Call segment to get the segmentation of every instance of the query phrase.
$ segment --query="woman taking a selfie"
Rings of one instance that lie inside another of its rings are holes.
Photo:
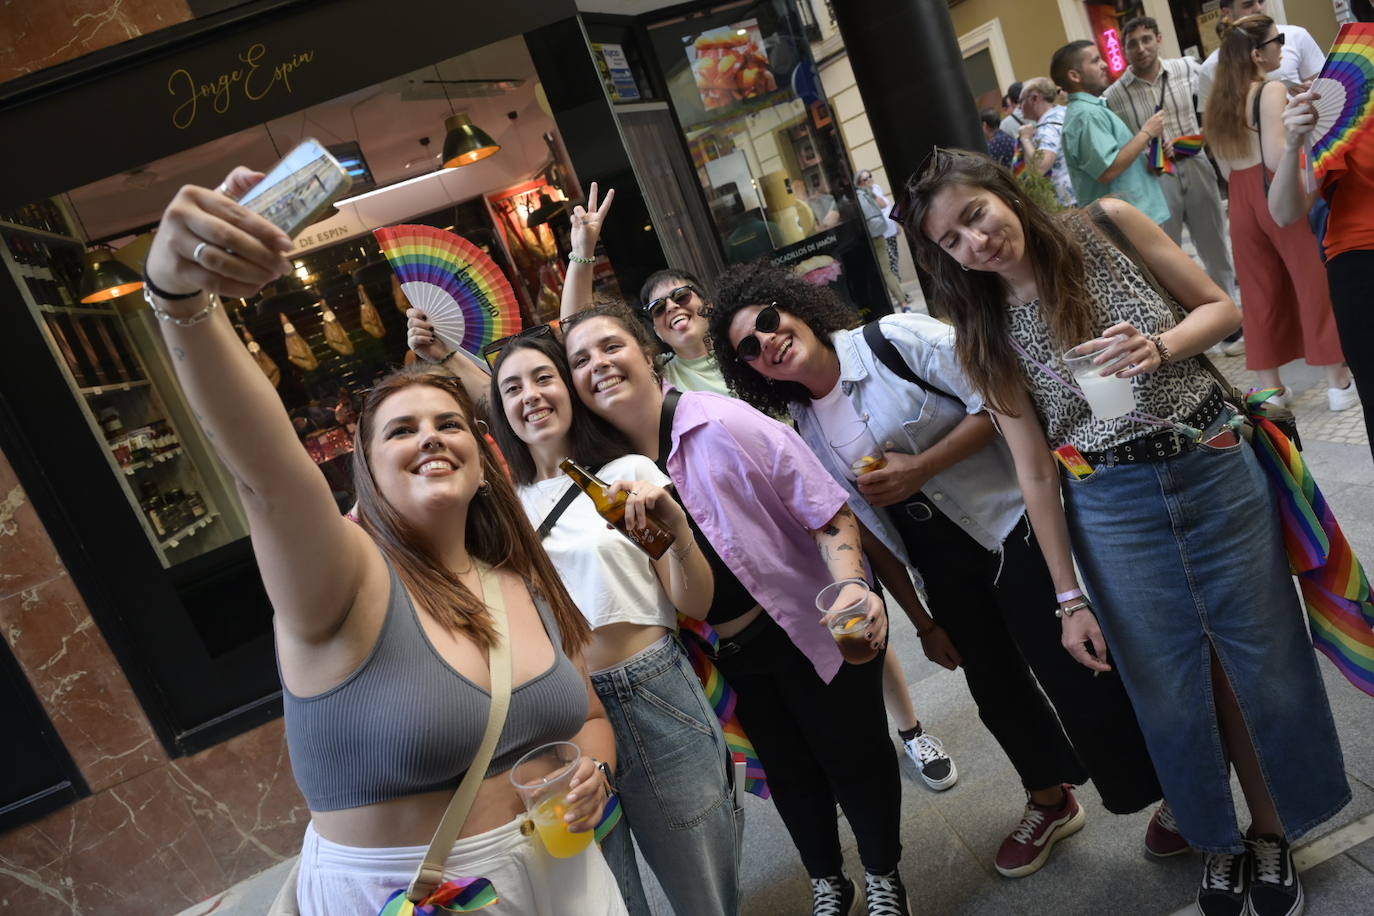
[[[932,273],[940,305],[956,327],[956,349],[973,386],[988,402],[1010,447],[1032,524],[1059,594],[1064,647],[1093,670],[1119,669],[1183,837],[1208,855],[1197,902],[1203,916],[1294,914],[1303,903],[1289,844],[1336,813],[1350,798],[1335,728],[1291,577],[1268,484],[1210,374],[1192,358],[1236,327],[1238,312],[1226,294],[1150,220],[1130,205],[1107,198],[1097,212],[1052,217],[1024,195],[1011,173],[980,154],[936,149],[908,185],[904,220],[922,266]],[[1098,376],[1129,380],[1136,410],[1114,419],[1098,419],[1074,385],[1062,355],[1083,342],[1093,342]],[[1243,837],[1232,808],[1229,767],[1237,772],[1252,826]],[[1177,317],[1136,264],[1145,266],[1183,309]],[[1066,457],[1061,474],[1051,447]]]
[[[908,910],[900,876],[900,782],[882,703],[882,647],[887,633],[882,601],[867,591],[857,523],[840,489],[790,429],[734,399],[704,392],[665,392],[653,366],[653,347],[639,320],[622,305],[597,305],[562,323],[576,396],[629,440],[633,449],[664,468],[698,533],[697,542],[712,565],[716,593],[706,619],[720,635],[714,662],[736,693],[736,713],[759,755],[777,808],[810,876],[815,914],[848,913],[856,898],[856,884],[846,877],[835,812],[837,800],[854,831],[865,870],[865,900],[871,916],[905,916]],[[864,664],[845,663],[816,606],[818,594],[830,584],[853,579],[826,608],[856,604],[867,609],[866,639],[875,656]]]
[[[588,630],[531,529],[510,483],[474,426],[471,401],[455,382],[431,375],[400,372],[379,381],[360,412],[354,458],[360,525],[340,516],[326,482],[299,443],[276,391],[248,355],[219,306],[218,296],[249,297],[292,266],[282,256],[292,245],[280,230],[233,202],[262,176],[237,168],[218,192],[186,185],[168,206],[146,261],[146,287],[183,390],[213,446],[238,483],[264,584],[271,597],[292,767],[310,811],[296,897],[302,914],[374,916],[393,892],[409,885],[461,778],[475,756],[492,707],[489,656],[503,618],[508,620],[512,692],[505,727],[444,870],[445,877],[486,877],[501,898],[489,913],[546,914],[624,913],[613,877],[596,847],[566,860],[551,858],[535,835],[523,835],[524,808],[507,771],[527,751],[549,742],[571,740],[583,751],[569,799],[572,830],[592,830],[612,789],[595,760],[615,761],[614,738],[581,661]]]

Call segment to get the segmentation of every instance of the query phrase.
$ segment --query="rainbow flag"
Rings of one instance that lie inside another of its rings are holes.
[[[1173,161],[1165,153],[1164,142],[1159,136],[1151,140],[1148,149],[1149,167],[1158,174],[1172,174],[1174,170]]]
[[[1025,172],[1027,165],[1024,158],[1022,143],[1018,139],[1011,162],[1011,170],[1015,176],[1019,177]]]
[[[418,903],[408,900],[405,888],[392,893],[379,912],[379,916],[438,916],[445,913],[460,913],[475,912],[500,901],[491,882],[484,878],[458,878],[443,883],[430,894]]]
[[[735,713],[736,698],[733,691],[713,663],[705,647],[709,646],[714,652],[720,637],[707,622],[678,614],[679,629],[691,632],[696,638],[682,640],[687,656],[703,687],[705,694],[721,724],[727,746],[733,760],[743,760],[746,765],[745,790],[762,799],[767,799],[770,794],[762,764]]]
[[[1204,144],[1203,134],[1197,132],[1196,134],[1180,135],[1173,140],[1173,146],[1174,160],[1187,158],[1197,155],[1202,151]]]
[[[1247,412],[1255,425],[1254,450],[1274,489],[1279,509],[1284,542],[1292,571],[1297,577],[1308,615],[1314,648],[1326,655],[1352,684],[1374,697],[1374,612],[1369,581],[1301,455],[1290,439],[1263,415],[1261,404],[1272,391],[1256,391],[1247,396]]]

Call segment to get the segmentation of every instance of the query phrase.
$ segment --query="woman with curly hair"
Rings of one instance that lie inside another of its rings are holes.
[[[1022,196],[1013,175],[981,154],[936,149],[908,184],[904,223],[957,334],[955,348],[971,384],[995,415],[1010,448],[1029,514],[1059,596],[1064,646],[1082,664],[1102,672],[1116,665],[1130,695],[1166,797],[1184,838],[1208,855],[1196,903],[1203,916],[1295,914],[1303,905],[1289,844],[1336,813],[1351,799],[1335,727],[1291,577],[1269,485],[1211,374],[1194,358],[1237,326],[1236,305],[1153,221],[1125,202],[1104,199],[1098,209],[1055,217]],[[1137,409],[1115,419],[1097,419],[1071,377],[1061,354],[1090,339],[1102,347],[1095,360],[1101,375],[1129,379]],[[1244,836],[1237,823],[1228,772],[1234,765],[1252,823]],[[1051,448],[1068,457],[1060,471]]]
[[[849,504],[865,527],[865,549],[876,572],[914,623],[928,659],[951,669],[961,665],[983,722],[1015,766],[1028,795],[1024,816],[996,853],[995,868],[1008,877],[1028,876],[1047,861],[1055,842],[1079,830],[1086,819],[1069,786],[1093,779],[1109,811],[1131,813],[1159,799],[1159,786],[1124,689],[1116,675],[1098,678],[1063,653],[1054,616],[1055,591],[1027,520],[1010,455],[957,360],[953,333],[949,326],[924,314],[890,315],[863,329],[833,294],[773,265],[741,265],[729,269],[718,279],[710,336],[726,378],[738,393],[760,409],[789,409],[803,439],[849,496]],[[884,466],[857,475],[842,443],[866,427],[883,450]],[[1146,847],[1159,856],[1185,851],[1165,807],[1151,820]],[[907,566],[919,567],[930,606],[928,615],[907,574]]]
[[[584,404],[628,438],[634,451],[653,459],[672,481],[715,576],[715,596],[705,618],[719,635],[714,664],[736,692],[736,714],[759,754],[776,805],[810,876],[815,914],[848,914],[857,897],[855,883],[846,877],[835,812],[837,800],[854,832],[865,871],[865,898],[870,916],[905,916],[908,911],[900,875],[900,779],[882,704],[882,670],[887,621],[880,598],[866,589],[858,524],[840,488],[791,429],[737,400],[708,392],[666,392],[653,367],[653,346],[641,322],[622,304],[598,305],[562,322],[575,391]],[[836,582],[847,582],[833,608],[865,599],[869,611],[866,638],[878,655],[864,664],[845,663],[816,606],[817,593]]]

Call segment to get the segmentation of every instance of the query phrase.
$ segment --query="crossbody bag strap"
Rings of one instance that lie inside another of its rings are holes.
[[[665,393],[660,416],[659,441],[658,459],[656,463],[660,470],[666,475],[668,474],[667,465],[672,442],[672,424],[676,409],[681,396],[681,391],[674,389]]]
[[[886,368],[901,378],[929,392],[941,395],[962,404],[962,400],[917,375],[910,365],[901,355],[894,344],[883,334],[879,326],[879,321],[875,320],[864,325],[862,330],[863,336],[871,351]]]
[[[1180,321],[1187,315],[1171,293],[1161,285],[1135,246],[1100,204],[1095,201],[1086,209],[1097,227],[1132,263],[1150,286],[1174,314],[1176,320]],[[1223,396],[1234,399],[1239,398],[1237,404],[1244,404],[1244,397],[1204,353],[1200,353],[1192,358],[1198,361],[1219,385]]]
[[[485,732],[480,745],[462,781],[444,814],[415,877],[407,891],[407,898],[414,903],[422,900],[444,881],[444,868],[450,852],[466,820],[493,755],[507,716],[511,692],[512,666],[507,612],[500,582],[488,565],[478,561],[484,600],[491,614],[495,631],[495,640],[488,654],[491,680],[491,706]]]
[[[541,541],[549,535],[558,520],[571,503],[582,490],[574,483],[570,483],[568,488],[563,494],[538,527],[537,533]]]

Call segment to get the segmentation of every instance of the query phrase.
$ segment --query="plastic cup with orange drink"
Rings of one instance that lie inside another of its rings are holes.
[[[571,808],[567,798],[573,777],[582,758],[580,748],[572,742],[553,742],[534,749],[520,758],[510,772],[510,778],[525,805],[535,829],[549,854],[556,858],[571,858],[584,852],[594,839],[594,830],[572,832],[564,817]]]
[[[869,627],[868,610],[869,587],[866,581],[860,578],[850,578],[831,583],[821,590],[816,597],[816,607],[822,614],[822,620],[835,640],[843,658],[852,664],[862,664],[876,657],[878,650],[868,642],[867,633]]]
[[[850,475],[856,479],[865,474],[885,467],[887,462],[883,450],[872,433],[866,421],[858,417],[852,423],[829,435],[831,447],[848,466]]]

